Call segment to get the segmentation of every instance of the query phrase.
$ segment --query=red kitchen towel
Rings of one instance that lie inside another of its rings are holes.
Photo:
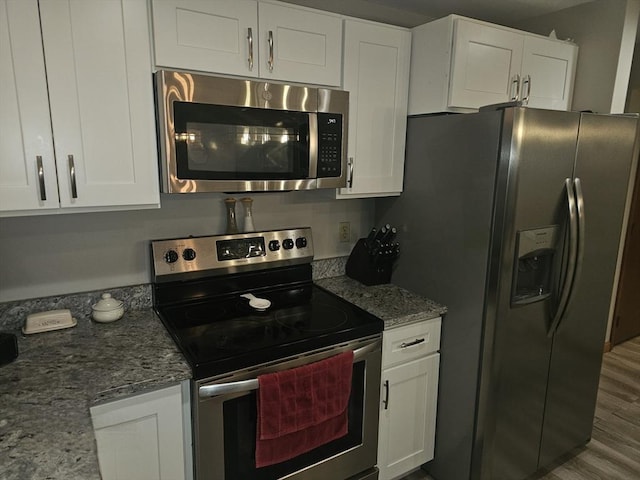
[[[312,364],[284,371],[259,376],[257,433],[256,438],[256,468],[282,462],[347,434],[347,409],[351,388],[351,381],[353,365],[353,352],[349,351]]]

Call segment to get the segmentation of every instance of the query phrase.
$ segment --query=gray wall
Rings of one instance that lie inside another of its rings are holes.
[[[528,20],[512,26],[547,36],[554,28],[559,39],[571,38],[578,44],[579,50],[572,110],[591,110],[602,113],[620,113],[624,111],[624,107],[636,33],[640,0],[599,0]]]
[[[162,195],[162,209],[134,211],[33,216],[0,219],[0,302],[146,283],[150,282],[150,269],[148,242],[152,239],[225,233],[226,219],[223,201],[229,195],[213,194]],[[310,192],[267,193],[251,195],[254,200],[253,212],[256,229],[268,229],[307,226],[312,226],[316,259],[348,255],[355,241],[372,227],[373,215],[373,204],[371,200],[334,200],[334,190]],[[351,222],[351,243],[340,243],[338,237],[338,223],[344,221]],[[238,204],[235,211],[242,218],[242,205]]]

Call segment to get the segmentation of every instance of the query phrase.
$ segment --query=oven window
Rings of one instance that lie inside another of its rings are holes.
[[[364,398],[365,362],[359,362],[354,365],[352,380],[352,389],[348,407],[348,431],[347,435],[285,462],[256,469],[255,464],[255,441],[257,420],[256,397],[256,392],[235,399],[226,401],[224,407],[225,480],[271,480],[294,472],[356,446],[362,443]]]
[[[176,160],[178,177],[184,179],[227,180],[270,180],[307,178],[309,174],[309,113],[242,107],[234,107],[182,102],[174,102]]]

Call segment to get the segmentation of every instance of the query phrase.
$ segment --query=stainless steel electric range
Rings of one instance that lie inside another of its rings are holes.
[[[313,241],[310,227],[273,231],[152,241],[152,251],[154,308],[192,368],[192,409],[195,475],[197,480],[275,480],[378,479],[376,464],[382,321],[376,317],[313,284],[312,277]],[[284,462],[260,468],[255,467],[256,405],[257,376],[261,374],[285,370],[318,361],[348,350],[354,350],[352,385],[348,409],[348,431],[345,436]]]

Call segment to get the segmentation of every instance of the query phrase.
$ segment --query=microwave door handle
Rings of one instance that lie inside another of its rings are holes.
[[[198,390],[198,394],[200,398],[205,398],[228,394],[241,393],[259,389],[259,383],[257,378],[233,382],[216,384],[212,385],[200,386]],[[355,363],[361,360],[364,356],[380,347],[380,339],[374,342],[353,351],[354,356],[352,361]]]

